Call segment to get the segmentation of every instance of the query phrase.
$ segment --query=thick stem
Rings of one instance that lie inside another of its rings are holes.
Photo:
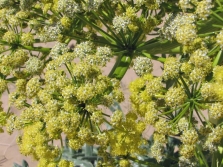
[[[148,43],[144,45],[142,43],[139,47],[138,45],[136,50],[139,52],[144,51],[145,51],[146,49],[147,53],[151,54],[172,53],[182,53],[182,48],[181,50],[180,44],[175,41],[171,41],[173,42],[167,40],[159,41],[154,40],[150,43]]]
[[[51,50],[51,48],[35,47],[29,46],[25,46],[21,45],[19,46],[22,47],[24,49],[32,51],[37,51],[45,53],[49,53]]]
[[[115,64],[110,72],[108,76],[111,78],[115,78],[119,80],[121,80],[123,78],[131,63],[133,55],[131,54],[133,53],[126,53],[122,55],[118,57],[118,58]]]

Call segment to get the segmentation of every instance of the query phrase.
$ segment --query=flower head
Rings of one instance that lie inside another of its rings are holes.
[[[168,57],[165,62],[164,65],[163,77],[165,80],[177,78],[179,75],[180,67],[181,65],[178,59],[174,57]]]
[[[179,88],[170,88],[165,95],[165,101],[168,106],[174,107],[179,106],[183,104],[184,104],[184,103],[187,98],[187,96],[184,89],[181,87],[177,87]]]
[[[147,73],[151,73],[153,69],[153,64],[151,60],[151,59],[144,57],[137,57],[134,62],[133,68],[138,76],[141,76]]]
[[[42,71],[44,66],[44,62],[39,59],[40,58],[35,57],[31,57],[28,59],[29,60],[25,62],[26,69],[29,73],[33,74],[37,74],[41,72]]]
[[[130,18],[126,16],[115,16],[113,19],[113,26],[117,33],[119,33],[121,30],[125,32],[127,30],[128,26],[130,23]]]

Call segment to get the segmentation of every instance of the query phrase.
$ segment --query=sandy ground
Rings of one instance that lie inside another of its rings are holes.
[[[23,159],[27,161],[29,165],[29,167],[35,167],[37,166],[37,162],[32,160],[30,157],[27,157],[20,154],[19,151],[18,147],[16,143],[16,139],[18,135],[21,132],[15,132],[11,135],[10,135],[5,132],[0,134],[0,167],[13,167],[13,164],[16,163],[21,165]],[[128,100],[129,95],[128,88],[128,84],[132,81],[137,78],[136,74],[135,73],[132,69],[129,69],[126,74],[121,83],[122,89],[123,90],[125,95],[126,101],[121,104],[122,109],[126,111],[130,110],[130,104]],[[157,76],[161,74],[161,70],[160,68],[161,64],[157,62],[154,62],[154,69],[153,74]],[[108,74],[111,68],[115,61],[111,60],[108,64],[106,68],[103,68],[104,74]],[[8,100],[7,93],[3,93],[2,99],[4,103],[4,108],[7,109],[8,105]],[[147,128],[147,129],[144,134],[145,137],[149,137],[152,131],[153,131],[152,128]]]

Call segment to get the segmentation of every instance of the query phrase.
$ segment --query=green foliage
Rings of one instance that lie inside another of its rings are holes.
[[[95,163],[96,163],[98,158],[97,153],[97,151],[95,147],[87,145],[85,145],[80,149],[76,151],[69,147],[68,143],[68,139],[66,137],[65,142],[65,146],[63,150],[62,157],[64,159],[74,162],[75,166],[82,165],[84,167],[93,167]]]
[[[26,160],[22,160],[22,165],[20,165],[16,163],[14,163],[13,167],[29,167],[29,166]]]

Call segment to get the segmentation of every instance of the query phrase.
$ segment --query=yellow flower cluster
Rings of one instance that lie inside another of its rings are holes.
[[[84,143],[92,144],[99,143],[106,146],[108,142],[107,143],[103,132],[101,135],[100,126],[105,120],[103,112],[99,106],[103,105],[109,107],[115,101],[121,102],[125,99],[121,91],[119,90],[120,86],[119,82],[115,79],[111,79],[102,75],[99,68],[86,62],[81,62],[77,64],[73,63],[67,64],[66,69],[55,66],[54,70],[46,70],[43,82],[39,77],[34,77],[27,81],[24,79],[20,79],[16,82],[17,88],[10,100],[16,105],[22,96],[22,101],[20,104],[20,108],[25,108],[19,116],[11,115],[11,122],[7,121],[11,128],[7,131],[11,132],[15,129],[23,129],[23,134],[19,139],[20,152],[25,155],[31,155],[40,162],[39,167],[42,163],[50,165],[54,160],[60,156],[61,152],[60,148],[55,147],[47,142],[60,139],[63,132],[69,139],[69,146],[74,149],[78,149],[82,147]],[[29,105],[26,101],[26,98],[30,98],[34,101]],[[68,77],[64,72],[68,72],[70,76]],[[139,129],[137,123],[135,123],[136,129]],[[61,160],[58,164],[64,166]],[[138,150],[138,145],[133,148]],[[50,62],[57,62],[57,59]]]
[[[63,135],[67,137],[66,145],[75,150],[81,149],[84,144],[92,146],[100,146],[98,153],[102,160],[97,165],[107,167],[112,166],[129,167],[136,163],[141,163],[139,156],[149,154],[160,163],[172,161],[168,158],[169,137],[175,137],[180,140],[182,144],[178,145],[179,157],[174,153],[180,166],[196,166],[205,160],[199,159],[206,150],[216,153],[219,151],[218,146],[223,140],[222,122],[223,114],[223,58],[222,50],[223,46],[222,13],[222,1],[200,0],[179,0],[175,1],[159,0],[81,0],[43,0],[39,1],[27,0],[14,1],[10,0],[0,0],[0,94],[8,93],[10,107],[15,107],[22,112],[13,114],[10,109],[6,113],[0,106],[0,133],[5,127],[9,134],[18,129],[22,132],[17,141],[22,154],[30,156],[39,161],[38,167],[71,167],[75,165],[63,157],[64,148]],[[125,100],[120,87],[120,81],[131,66],[139,77],[129,84],[131,108],[126,114],[118,107],[111,115],[106,109]],[[149,125],[154,126],[153,141],[149,150],[143,146],[149,144],[143,133]],[[113,56],[116,61],[107,76],[103,75],[101,68],[106,67]],[[154,60],[161,62],[161,76],[156,76],[152,73]],[[52,143],[56,140],[60,140],[61,144],[57,147]],[[149,162],[144,162],[149,166],[154,166]],[[9,86],[15,87],[12,92]],[[208,117],[203,113],[208,111]]]
[[[177,58],[172,57],[168,57],[165,62],[164,65],[163,77],[165,80],[177,78],[179,76],[179,72],[181,64],[180,63],[178,59],[177,61]]]
[[[145,129],[146,125],[145,123],[138,120],[137,121],[137,116],[136,114],[131,112],[127,113],[125,117],[121,115],[121,117],[116,115],[121,112],[120,111],[116,111],[112,116],[112,120],[116,119],[113,117],[118,117],[119,123],[119,127],[118,124],[115,124],[115,129],[111,130],[113,131],[108,131],[109,140],[109,144],[111,148],[111,155],[116,156],[125,156],[130,154],[130,155],[134,156],[134,154],[138,154],[143,153],[144,150],[140,147],[142,144],[146,142],[141,136],[142,133]]]

